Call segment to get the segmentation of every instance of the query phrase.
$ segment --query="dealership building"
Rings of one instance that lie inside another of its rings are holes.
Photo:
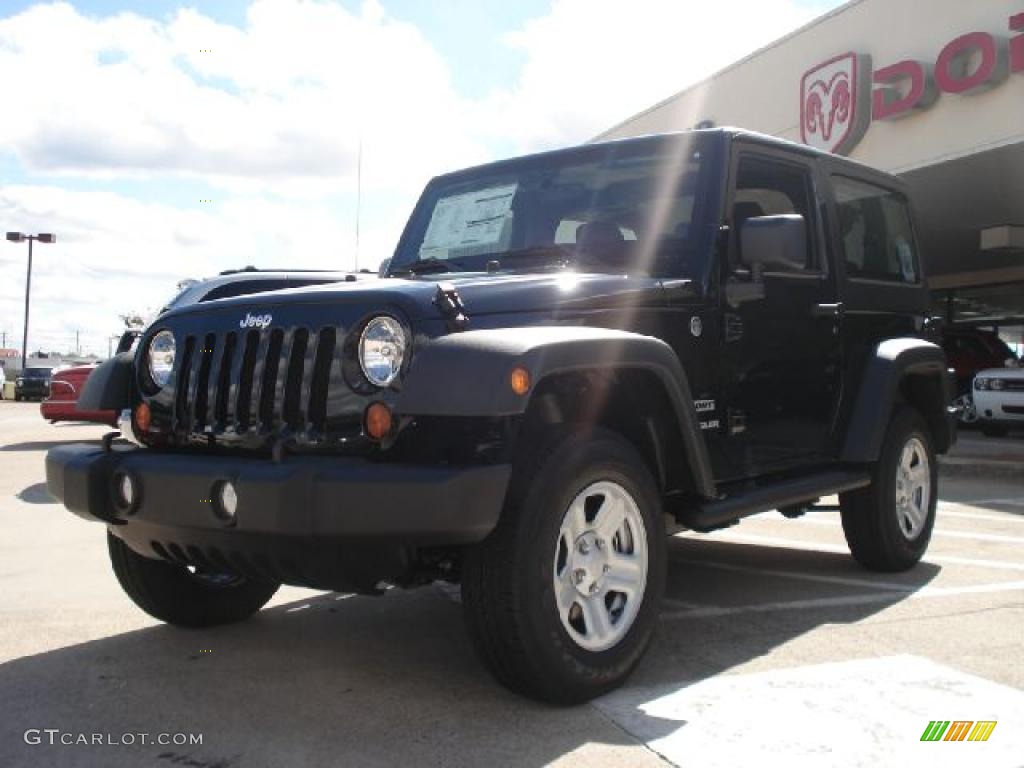
[[[598,138],[610,139],[713,125],[737,126],[826,149],[903,177],[913,190],[936,309],[954,322],[997,325],[1006,339],[1019,345],[1024,317],[1024,0],[854,0],[697,84],[627,119]]]

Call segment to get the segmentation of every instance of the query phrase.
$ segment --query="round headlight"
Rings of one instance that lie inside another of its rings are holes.
[[[406,342],[404,330],[399,322],[392,317],[383,315],[374,318],[365,327],[359,340],[359,362],[365,376],[374,385],[381,387],[390,385],[399,375],[404,358]]]
[[[1005,387],[1005,381],[997,378],[991,380],[990,386],[992,390],[1003,390]]]
[[[988,390],[990,384],[989,380],[985,378],[977,377],[974,382],[975,389],[980,390]]]
[[[151,380],[158,388],[162,388],[169,382],[174,365],[176,349],[175,336],[170,331],[164,330],[156,334],[150,342],[147,354],[147,360],[148,372]]]

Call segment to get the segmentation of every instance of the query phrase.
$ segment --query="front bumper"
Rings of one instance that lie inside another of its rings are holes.
[[[45,398],[49,396],[50,392],[50,387],[47,383],[31,382],[26,382],[20,385],[16,384],[15,391],[16,396],[27,398]]]
[[[1024,425],[1024,391],[1002,390],[998,391],[984,390],[974,390],[974,402],[977,415],[981,422],[997,423],[1006,425],[1017,426]]]
[[[292,456],[279,463],[264,459],[163,453],[118,445],[109,450],[90,445],[67,445],[49,450],[46,459],[47,490],[72,512],[88,520],[101,521],[140,554],[213,569],[250,573],[283,582],[336,589],[368,587],[378,580],[398,576],[414,548],[456,546],[481,541],[497,524],[510,474],[508,465],[464,466],[460,467],[382,464],[354,458]],[[217,506],[216,488],[226,480],[234,484],[238,500],[236,518],[226,523]],[[127,508],[114,487],[124,474],[136,483],[135,504]]]

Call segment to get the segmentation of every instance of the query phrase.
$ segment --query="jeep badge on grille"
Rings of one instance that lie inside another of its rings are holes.
[[[270,325],[272,321],[272,315],[268,314],[254,316],[250,313],[247,313],[245,318],[239,322],[239,327],[243,329],[248,328],[255,328],[264,329]]]

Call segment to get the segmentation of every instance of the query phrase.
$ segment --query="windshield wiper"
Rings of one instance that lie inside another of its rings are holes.
[[[417,275],[432,272],[451,272],[456,271],[455,267],[462,267],[457,263],[450,260],[429,257],[431,258],[421,259],[411,262],[396,270],[392,274],[398,275],[407,274]]]
[[[490,255],[496,262],[503,263],[523,260],[556,261],[562,264],[568,264],[572,258],[571,254],[565,247],[557,245],[539,245]]]

